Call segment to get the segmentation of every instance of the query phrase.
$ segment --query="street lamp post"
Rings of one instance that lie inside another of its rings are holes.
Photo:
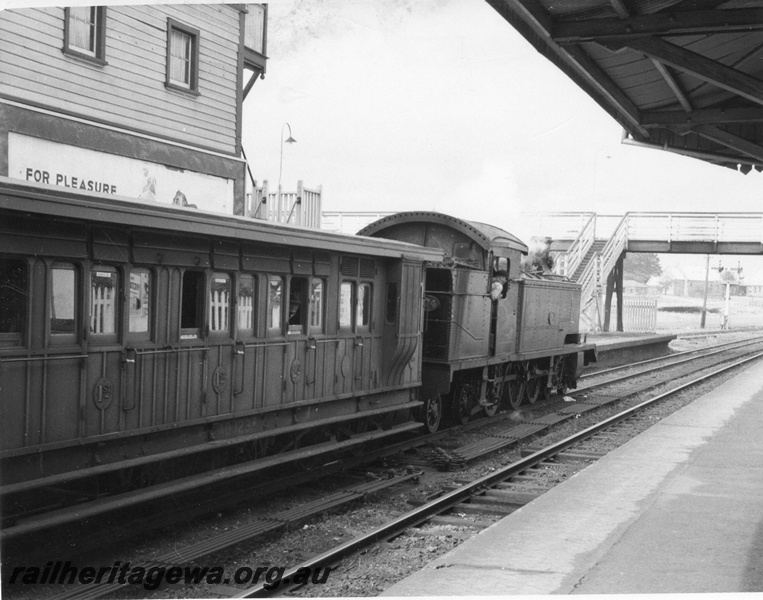
[[[281,139],[280,152],[279,173],[278,186],[278,208],[280,211],[281,203],[281,180],[282,176],[283,156],[283,148],[284,142],[291,144],[297,142],[292,136],[291,128],[288,122],[285,122],[282,127]],[[288,127],[288,138],[284,140],[284,133]]]

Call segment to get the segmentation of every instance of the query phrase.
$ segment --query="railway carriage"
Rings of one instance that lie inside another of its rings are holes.
[[[441,251],[398,242],[333,234],[155,204],[124,201],[5,180],[0,188],[0,447],[4,491],[19,491],[75,478],[103,477],[130,464],[132,477],[156,476],[150,465],[159,458],[174,460],[179,469],[217,466],[232,458],[245,461],[316,443],[379,438],[418,425],[410,420],[410,409],[417,406],[421,377],[422,282],[424,262],[441,260]]]
[[[539,273],[523,273],[520,268],[521,259],[529,249],[518,238],[492,225],[470,222],[433,212],[408,212],[385,217],[361,230],[359,234],[411,243],[442,250],[443,260],[428,262],[425,274],[425,307],[422,392],[424,422],[430,431],[438,429],[443,414],[449,414],[463,423],[480,410],[491,417],[503,401],[516,409],[525,401],[531,403],[555,389],[562,393],[576,386],[576,380],[584,365],[596,360],[595,347],[586,343],[579,331],[580,286],[561,276]]]

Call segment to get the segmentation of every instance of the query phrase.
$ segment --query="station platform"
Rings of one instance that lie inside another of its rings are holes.
[[[670,334],[629,334],[621,332],[587,334],[587,342],[596,344],[598,361],[592,367],[601,369],[668,355],[670,353],[669,344],[678,337]]]
[[[662,593],[726,593],[763,591],[763,417],[763,362],[756,361],[735,377],[659,423],[632,440],[433,562],[424,569],[384,591],[386,596]]]

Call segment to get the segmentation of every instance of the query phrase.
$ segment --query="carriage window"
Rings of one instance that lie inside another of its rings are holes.
[[[292,278],[290,282],[288,328],[289,333],[303,333],[307,314],[306,306],[307,302],[307,280],[302,278]]]
[[[194,339],[199,337],[199,333],[203,317],[204,277],[203,273],[194,271],[187,271],[183,274],[181,298],[181,339]]]
[[[278,276],[268,276],[268,329],[280,329],[282,325],[282,306],[283,284],[283,278]]]
[[[339,317],[339,324],[340,328],[352,328],[352,306],[353,290],[354,284],[350,282],[342,282],[340,290]]]
[[[0,259],[0,346],[14,346],[21,345],[25,328],[27,301],[27,264],[21,260],[7,259]]]
[[[387,323],[394,323],[397,319],[398,293],[398,287],[397,283],[389,283],[387,286],[386,315],[386,319]]]
[[[229,330],[230,299],[231,295],[231,279],[228,274],[218,273],[212,274],[212,280],[210,288],[209,307],[209,326],[211,332],[224,332]]]
[[[316,279],[311,282],[310,307],[310,317],[309,324],[311,331],[322,331],[323,327],[323,293],[324,285],[323,280]]]
[[[254,276],[250,275],[242,275],[239,279],[239,285],[237,309],[237,326],[240,331],[244,330],[251,331],[254,329],[254,311],[255,283]]]
[[[90,333],[95,334],[116,334],[118,287],[118,275],[115,269],[110,267],[95,266],[91,271]]]
[[[509,262],[508,258],[504,257],[495,257],[493,264],[493,272],[502,271],[509,272]]]
[[[66,263],[58,263],[53,265],[51,273],[50,302],[50,330],[52,335],[71,335],[76,333],[77,275],[75,265]]]
[[[371,284],[364,283],[359,285],[358,290],[356,323],[358,327],[364,327],[366,328],[370,326],[371,310]]]
[[[130,278],[128,330],[131,333],[145,333],[149,331],[151,288],[151,283],[150,272],[146,269],[133,269],[130,274]]]

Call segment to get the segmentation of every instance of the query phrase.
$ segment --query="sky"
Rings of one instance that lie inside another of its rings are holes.
[[[683,156],[621,144],[622,128],[595,102],[525,41],[494,9],[481,0],[277,0],[269,5],[267,74],[257,81],[245,102],[243,142],[255,179],[276,187],[282,158],[281,180],[284,190],[296,190],[297,179],[310,188],[322,187],[323,211],[370,211],[433,210],[496,225],[524,238],[542,233],[532,230],[528,213],[584,211],[621,215],[629,211],[761,211],[763,173],[744,174]],[[662,262],[699,261],[704,265],[704,257],[665,257]],[[280,144],[288,123],[296,144]]]

